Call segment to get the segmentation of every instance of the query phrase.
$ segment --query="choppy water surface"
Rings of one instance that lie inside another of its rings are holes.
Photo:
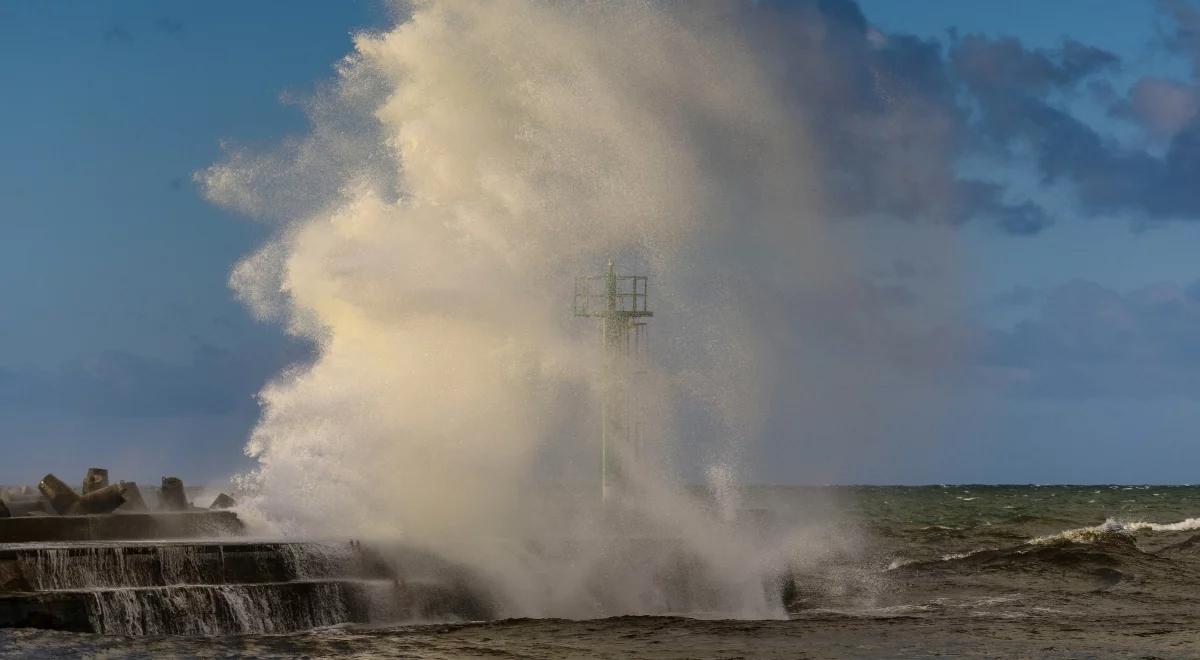
[[[784,589],[792,619],[785,621],[727,621],[677,617],[623,617],[586,621],[550,619],[385,627],[337,626],[296,634],[210,637],[122,638],[26,630],[0,631],[0,657],[91,655],[97,657],[357,656],[462,657],[929,657],[940,653],[985,657],[1200,657],[1200,488],[1188,486],[951,486],[947,487],[761,488],[745,492],[742,505],[766,520],[786,519],[809,534],[797,534],[795,579]],[[827,538],[817,545],[812,530]]]

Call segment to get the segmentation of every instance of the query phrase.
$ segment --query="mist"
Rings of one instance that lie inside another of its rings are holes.
[[[835,219],[846,200],[828,198],[828,151],[814,132],[804,85],[774,66],[784,48],[732,4],[470,2],[413,4],[387,32],[355,35],[353,51],[307,105],[312,132],[269,151],[231,149],[226,159],[197,175],[211,201],[274,223],[273,237],[232,271],[231,286],[254,314],[313,344],[315,357],[276,376],[260,393],[262,416],[245,449],[258,466],[239,480],[249,496],[242,515],[274,534],[395,540],[428,548],[477,572],[504,616],[578,616],[670,612],[763,618],[782,615],[774,579],[791,564],[817,557],[842,541],[819,542],[802,528],[763,539],[739,523],[739,485],[762,459],[760,440],[768,431],[779,443],[813,433],[814,462],[787,468],[800,477],[830,483],[874,438],[897,362],[923,369],[937,351],[877,319],[889,303],[862,275],[885,241]],[[600,274],[610,258],[622,272],[650,277],[650,354],[638,376],[638,396],[647,418],[647,450],[631,466],[620,515],[671,544],[613,542],[596,481],[603,358],[596,324],[570,314],[574,277]],[[688,558],[690,595],[684,599],[668,574],[682,554]],[[705,485],[706,499],[684,487]]]

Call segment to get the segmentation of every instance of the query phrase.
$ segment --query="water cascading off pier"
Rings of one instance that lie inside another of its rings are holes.
[[[236,512],[224,509],[236,501],[223,493],[208,510],[194,506],[180,479],[164,476],[162,489],[150,490],[158,504],[151,510],[132,481],[108,486],[106,469],[92,468],[79,491],[48,474],[35,493],[32,488],[9,488],[0,519],[0,627],[40,628],[119,635],[212,635],[230,633],[280,633],[350,622],[383,622],[488,618],[490,610],[467,590],[470,580],[463,571],[424,551],[397,545],[248,538]],[[108,513],[86,513],[96,508],[94,492],[107,500]]]
[[[487,607],[466,591],[467,578],[430,555],[411,550],[388,549],[386,561],[381,554],[358,543],[266,542],[227,539],[198,541],[25,544],[0,544],[0,627],[32,627],[123,635],[207,635],[229,633],[279,633],[349,622],[381,622],[488,618]]]

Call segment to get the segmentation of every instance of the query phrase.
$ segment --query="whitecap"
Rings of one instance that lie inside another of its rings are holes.
[[[1120,533],[1128,534],[1141,531],[1163,532],[1200,530],[1200,518],[1193,517],[1174,523],[1158,523],[1142,521],[1122,521],[1110,518],[1100,525],[1071,529],[1054,534],[1031,539],[1028,543],[1038,545],[1064,540],[1081,543],[1090,543],[1107,534]]]

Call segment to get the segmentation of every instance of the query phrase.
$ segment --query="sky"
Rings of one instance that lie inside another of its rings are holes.
[[[837,481],[885,483],[1194,483],[1200,448],[1193,429],[1200,428],[1200,222],[1200,4],[1192,2],[889,0],[760,3],[787,17],[763,32],[765,42],[816,22],[828,28],[827,50],[862,42],[874,50],[846,47],[847,77],[865,65],[920,111],[883,110],[899,126],[912,126],[929,178],[916,181],[949,188],[949,207],[892,187],[882,168],[903,140],[864,138],[840,123],[846,112],[806,111],[831,136],[830,161],[874,192],[833,210],[852,218],[888,216],[896,222],[847,222],[845,231],[866,233],[863,278],[911,306],[912,314],[968,328],[966,346],[947,345],[955,368],[907,375],[902,385],[933,404],[937,415],[886,414],[853,466],[839,465]],[[34,482],[48,471],[72,476],[95,464],[151,482],[169,472],[202,482],[250,467],[242,449],[259,413],[255,395],[273,374],[310,355],[311,347],[252,317],[227,286],[234,263],[261,245],[270,228],[206,200],[195,176],[236,148],[268,146],[307,131],[304,102],[332,78],[356,31],[390,27],[396,13],[377,2],[207,3],[115,2],[0,3],[0,79],[8,91],[0,110],[0,394],[0,483]],[[814,462],[842,428],[817,429],[798,435],[793,420],[768,427],[753,468],[758,481],[793,482],[788,465]],[[839,99],[830,108],[855,108],[853,99]]]

